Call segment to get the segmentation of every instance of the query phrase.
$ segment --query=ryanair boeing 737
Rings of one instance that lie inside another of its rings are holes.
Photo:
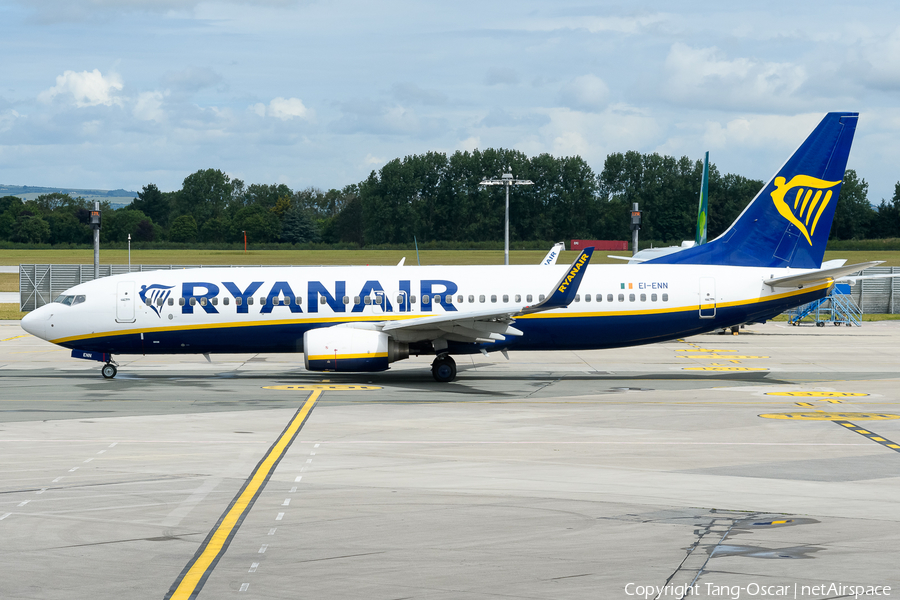
[[[72,350],[72,357],[103,361],[103,377],[116,376],[115,354],[303,353],[306,369],[313,371],[380,371],[411,355],[434,355],[433,378],[446,383],[456,378],[455,355],[513,350],[600,349],[646,344],[699,334],[742,323],[765,321],[791,308],[824,297],[837,279],[877,263],[821,267],[858,117],[857,113],[829,113],[725,233],[708,243],[634,265],[589,265],[593,248],[585,249],[570,266],[440,266],[229,268],[133,273],[113,276],[77,285],[22,319],[22,327],[31,334]]]

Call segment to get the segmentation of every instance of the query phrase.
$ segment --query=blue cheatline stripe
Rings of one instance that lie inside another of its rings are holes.
[[[323,391],[315,390],[294,416],[249,477],[195,554],[179,575],[165,596],[165,600],[191,600],[197,597],[208,578],[227,549],[243,521],[267,483],[271,475],[309,417]]]

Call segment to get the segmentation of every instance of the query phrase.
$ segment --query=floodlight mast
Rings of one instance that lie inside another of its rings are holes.
[[[479,184],[480,186],[493,185],[503,185],[505,188],[505,265],[509,265],[509,189],[511,185],[533,185],[533,181],[513,178],[512,172],[508,171],[502,174],[501,178],[494,178],[482,180]]]

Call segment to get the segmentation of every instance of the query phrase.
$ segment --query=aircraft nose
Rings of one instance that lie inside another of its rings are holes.
[[[46,333],[47,325],[50,313],[45,306],[30,312],[23,317],[21,321],[21,326],[26,332],[42,339],[46,339]]]

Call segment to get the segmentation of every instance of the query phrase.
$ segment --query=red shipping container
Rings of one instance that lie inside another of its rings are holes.
[[[572,239],[570,250],[581,250],[587,247],[593,246],[598,251],[628,251],[628,241],[610,240],[580,240]]]

